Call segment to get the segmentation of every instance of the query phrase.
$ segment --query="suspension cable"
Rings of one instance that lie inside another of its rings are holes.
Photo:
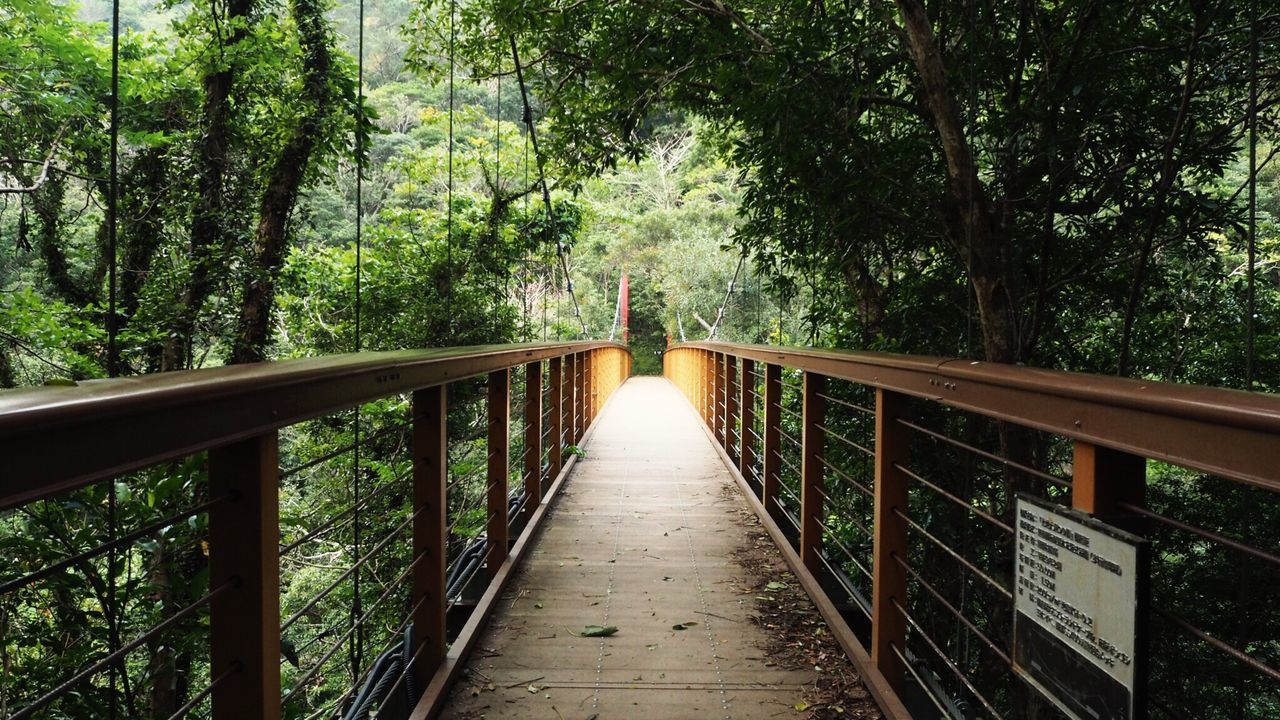
[[[355,110],[356,214],[355,236],[354,331],[354,352],[362,351],[362,233],[364,156],[362,142],[362,130],[365,119],[363,110],[364,36],[365,0],[358,1],[357,66],[357,101]],[[354,440],[352,456],[353,536],[353,557],[360,557],[362,521],[361,452],[362,447],[361,408],[358,404],[354,409],[353,428]],[[352,678],[358,678],[363,660],[363,625],[357,625],[362,614],[361,571],[358,565],[353,574],[353,597],[349,617],[353,632],[349,636],[348,657]]]
[[[107,372],[109,377],[117,377],[119,370],[119,358],[117,310],[117,263],[119,178],[118,173],[119,141],[119,47],[120,23],[119,0],[112,0],[112,40],[110,112],[109,193],[107,200],[108,228],[107,254],[109,258],[108,275],[108,310],[106,320],[108,338],[107,359]]]
[[[609,341],[613,341],[620,324],[621,318],[622,296],[622,275],[620,271],[619,287],[615,301],[615,312],[614,317],[608,337]]]
[[[969,216],[965,222],[966,258],[966,274],[965,281],[966,303],[965,345],[962,357],[969,358],[973,357],[974,308],[976,293],[973,283],[973,233],[974,217],[978,211],[976,195],[977,191],[976,178],[967,175],[965,183],[969,185],[967,196]],[[966,111],[970,134],[974,131],[977,116],[976,109],[978,98],[974,41],[977,26],[973,4],[969,3],[966,9],[967,40],[970,45],[968,51],[967,96]]]
[[[566,257],[565,248],[555,228],[555,221],[548,184],[545,175],[544,160],[540,152],[523,74],[523,68],[520,62],[515,38],[512,34],[510,42],[517,78],[519,82],[524,109],[524,118],[538,171],[538,180],[547,217],[547,232],[555,237],[555,243],[557,259],[565,278],[566,284],[574,309],[574,313],[578,320],[584,337],[589,336],[589,332],[576,297]]]
[[[708,340],[714,340],[720,327],[727,305],[730,300],[737,280],[741,271],[747,254],[743,253],[740,257],[731,280],[728,285],[725,297],[721,305],[718,309],[715,319],[708,333]]]
[[[120,0],[112,0],[112,21],[109,176],[108,216],[108,254],[109,258],[107,330],[108,335],[107,372],[109,377],[117,377],[119,370],[119,357],[117,311],[117,246],[119,181],[118,170],[119,144],[119,116]],[[116,481],[108,480],[108,541],[111,545],[108,555],[104,613],[108,624],[110,654],[114,656],[120,651],[120,625],[118,610],[116,581],[119,559],[115,541],[118,531],[118,504]],[[122,675],[127,672],[122,658],[109,664],[109,688],[108,717],[113,720],[118,716],[117,687]]]
[[[1247,245],[1247,282],[1246,365],[1245,370],[1247,390],[1253,390],[1255,380],[1256,309],[1256,248],[1257,204],[1258,84],[1259,49],[1258,28],[1258,0],[1251,0],[1249,24],[1249,105],[1248,110],[1249,138],[1248,212]]]
[[[500,50],[497,54],[496,91],[496,111],[494,189],[494,203],[498,203],[501,198],[501,138],[502,82],[501,65],[502,54]],[[493,314],[494,330],[497,330],[501,305],[508,302],[510,290],[510,272],[504,274],[504,291],[502,297],[494,299]]]
[[[449,338],[452,342],[453,328],[453,219],[454,125],[455,103],[455,44],[456,40],[455,29],[456,0],[450,0],[449,9],[449,42],[448,46],[449,60],[448,93],[447,170],[447,216],[446,220],[447,246],[446,321]]]

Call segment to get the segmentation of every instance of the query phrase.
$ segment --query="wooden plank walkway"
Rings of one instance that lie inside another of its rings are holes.
[[[782,670],[768,657],[766,632],[749,620],[759,589],[734,556],[761,534],[738,490],[700,426],[698,418],[675,388],[663,378],[635,377],[618,390],[600,418],[583,458],[568,478],[521,569],[511,581],[442,713],[445,718],[544,718],[551,720],[631,718],[639,712],[653,718],[741,718],[796,717],[803,686],[815,682],[815,670]],[[604,639],[580,636],[586,625],[617,626],[617,633]]]

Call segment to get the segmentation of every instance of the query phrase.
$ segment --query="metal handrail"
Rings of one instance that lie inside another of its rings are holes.
[[[596,341],[570,343],[532,343],[347,354],[82,382],[73,387],[44,387],[0,392],[0,456],[6,459],[0,475],[0,510],[136,470],[382,398],[576,352],[624,345]]]
[[[1069,490],[1037,488],[1078,511],[1123,526],[1149,520],[1268,563],[1280,562],[1276,552],[1145,508],[1149,460],[1161,461],[1272,492],[1280,491],[1280,396],[951,359],[695,341],[672,346],[664,359],[664,373],[686,396],[718,446],[717,430],[749,417],[722,404],[739,369],[763,380],[737,387],[741,406],[762,429],[745,433],[740,464],[722,454],[795,573],[854,662],[887,717],[909,717],[900,697],[910,664],[904,649],[917,638],[926,643],[975,699],[998,718],[986,685],[979,688],[929,632],[930,619],[939,608],[960,624],[944,632],[970,632],[1015,673],[1009,653],[996,641],[1009,631],[1008,620],[992,623],[993,616],[1011,617],[1014,600],[1009,571],[1014,536],[1012,492],[1024,490],[1007,473],[1028,476]],[[856,564],[873,566],[870,637],[858,637],[827,595],[825,547],[829,542]],[[987,511],[969,492],[932,479],[922,468],[933,459],[946,474],[954,463],[947,453],[929,458],[945,445],[969,453],[953,471],[962,477],[982,463],[1001,464],[1005,509]],[[853,485],[875,499],[870,529],[826,488],[852,478],[825,457],[832,443],[875,465],[874,486]],[[1153,603],[1148,611],[1250,670],[1274,680],[1280,673],[1256,648],[1235,645]],[[995,453],[926,426],[922,418],[937,415],[940,407],[964,432],[999,429],[1002,449]],[[913,551],[925,558],[950,556],[961,589],[979,580],[977,596],[950,597],[936,572],[926,576],[927,563],[908,561]],[[828,419],[829,411],[873,417],[872,443],[849,438]],[[847,401],[826,389],[832,380],[875,391],[875,410]],[[832,520],[848,521],[871,538],[872,548],[857,558]],[[985,547],[979,563],[967,542],[949,544],[945,530],[955,526]],[[1046,456],[1033,458],[1018,440],[1035,437],[1047,443]],[[932,511],[934,498],[966,511],[961,519]],[[1032,464],[1069,468],[1070,481]],[[799,415],[782,404],[782,396],[802,403]],[[986,521],[980,534],[968,535],[970,521]],[[799,386],[783,378],[803,375]],[[749,465],[762,458],[762,472]],[[1071,449],[1070,466],[1061,451]]]
[[[543,359],[557,368],[568,362],[573,372],[555,376],[551,432],[581,444],[603,401],[630,375],[631,361],[625,345],[607,342],[525,344],[347,355],[172,373],[0,393],[0,509],[26,504],[207,449],[208,500],[4,584],[0,596],[138,541],[145,533],[206,514],[210,584],[217,588],[192,606],[176,612],[16,711],[21,718],[52,704],[150,638],[208,605],[212,682],[186,702],[175,718],[208,701],[214,718],[272,717],[277,704],[294,698],[366,624],[376,609],[399,592],[416,598],[402,624],[420,627],[415,683],[443,677],[446,688],[456,661],[475,643],[476,625],[452,638],[451,662],[446,663],[447,615],[455,602],[444,602],[453,516],[459,513],[448,498],[454,466],[449,416],[460,407],[476,404],[479,423],[489,425],[476,468],[469,476],[490,475],[476,506],[487,502],[486,583],[500,589],[545,511],[546,488],[530,483],[541,458],[542,394],[512,393],[512,369],[540,379]],[[299,539],[280,549],[279,480],[357,449],[350,444],[289,468],[279,467],[281,428],[373,401],[412,392],[409,420],[367,436],[366,441],[397,430],[412,435],[410,468],[367,495],[355,490],[355,500]],[[370,545],[355,545],[357,558],[281,622],[279,557],[345,523],[389,488],[410,489],[412,507],[394,527]],[[322,603],[331,603],[339,586],[355,583],[350,626],[282,696],[277,658],[281,634]],[[358,573],[370,560],[401,544],[412,544],[415,558],[373,604],[361,609]],[[487,392],[461,404],[447,402],[449,385],[487,374]],[[573,458],[548,462],[548,472],[563,480]],[[507,534],[518,512],[525,531],[511,549]],[[527,469],[516,488],[507,487],[516,461]],[[494,602],[483,598],[470,617],[486,616]],[[425,694],[422,702],[438,702],[443,690]]]
[[[892,391],[1074,439],[1280,491],[1280,466],[1273,460],[1280,451],[1280,395],[1048,370],[962,359],[714,342],[692,342],[671,346],[727,354],[764,363],[776,364]]]

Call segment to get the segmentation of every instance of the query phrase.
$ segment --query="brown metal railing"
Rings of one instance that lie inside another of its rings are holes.
[[[1013,595],[1013,498],[1021,492],[1082,511],[1153,540],[1150,711],[1168,716],[1271,718],[1280,708],[1280,640],[1274,615],[1280,560],[1274,517],[1280,517],[1280,396],[1041,370],[963,360],[695,341],[674,346],[664,355],[665,374],[690,400],[798,575],[889,717],[909,717],[903,698],[933,705],[941,717],[1056,717],[1013,671],[1010,654]],[[1218,596],[1198,598],[1178,594],[1182,575],[1216,573],[1228,577]],[[1207,501],[1232,503],[1222,522],[1212,528],[1186,520],[1189,508],[1204,518]],[[1243,517],[1243,511],[1272,524],[1260,535]],[[1209,701],[1229,704],[1229,709],[1204,710]],[[1212,667],[1191,679],[1187,667]]]
[[[356,354],[83,383],[0,393],[0,516],[6,530],[48,531],[69,550],[61,559],[22,562],[11,552],[0,570],[0,614],[38,613],[47,600],[41,583],[75,581],[94,593],[118,641],[49,687],[35,687],[8,666],[0,690],[11,718],[91,713],[145,716],[113,687],[129,680],[129,654],[162,643],[175,628],[207,628],[207,680],[192,679],[173,719],[193,714],[221,718],[279,718],[284,704],[303,701],[307,710],[339,711],[369,671],[376,652],[356,651],[377,624],[393,640],[412,623],[408,668],[396,684],[416,686],[420,716],[436,708],[554,492],[604,402],[631,372],[627,348],[608,342],[548,343]],[[186,523],[195,529],[190,556],[207,555],[207,579],[188,601],[159,603],[161,617],[145,626],[123,622],[116,584],[130,581],[129,549]],[[315,588],[299,582],[282,596],[282,563],[323,563],[303,551],[329,543],[338,532],[354,538],[350,565]],[[165,503],[160,488],[177,495],[179,509],[117,528],[117,493],[148,492],[157,509]],[[71,499],[67,507],[98,524],[108,503],[112,509],[106,538],[86,539],[84,528],[61,527],[45,513],[48,501]],[[346,692],[338,697],[308,698],[320,676],[343,663],[345,649],[353,660]],[[352,476],[349,497],[318,497],[321,471],[346,457],[353,470],[333,469],[328,478]],[[282,478],[309,521],[303,534],[281,526]],[[463,551],[475,538],[460,531],[478,513],[483,513],[483,558],[463,568]],[[300,425],[334,436],[334,449],[313,450],[293,436]],[[320,608],[350,610],[349,618],[321,628]],[[287,648],[289,685],[282,688],[281,631],[292,638]],[[353,408],[363,408],[353,442],[346,442]],[[366,493],[358,483],[377,477],[384,479]],[[448,596],[446,578],[454,576],[457,592]]]

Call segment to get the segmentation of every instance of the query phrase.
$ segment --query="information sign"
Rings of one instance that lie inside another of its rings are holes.
[[[1149,559],[1147,542],[1074,510],[1052,505],[1028,496],[1018,496],[1016,511],[1016,578],[1013,657],[1015,670],[1070,717],[1079,720],[1142,720],[1145,716],[1145,629]]]

